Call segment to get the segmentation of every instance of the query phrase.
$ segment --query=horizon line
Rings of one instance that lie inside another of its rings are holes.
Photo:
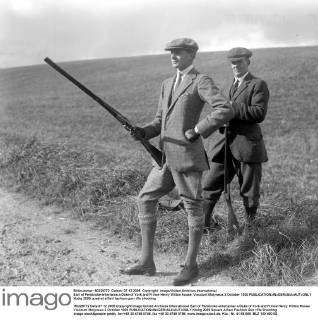
[[[76,60],[60,60],[55,62],[60,63],[74,63],[99,60],[104,60],[123,59],[136,58],[140,57],[140,58],[144,57],[159,56],[165,55],[168,53],[154,53],[152,54],[139,54],[127,56],[114,56],[102,58],[88,58]],[[249,49],[254,50],[281,49],[304,48],[309,48],[318,47],[318,43],[314,45],[308,45],[288,46],[266,47],[249,47]],[[43,62],[34,64],[18,65],[11,66],[7,67],[0,67],[0,71],[3,70],[13,69],[18,68],[25,68],[44,65],[45,63],[44,61],[45,57],[43,57]],[[229,50],[216,50],[214,51],[198,51],[198,54],[205,53],[220,53],[228,51]]]

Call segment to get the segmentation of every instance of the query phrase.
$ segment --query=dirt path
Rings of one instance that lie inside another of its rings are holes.
[[[170,285],[173,277],[179,270],[180,258],[172,255],[156,253],[157,274],[153,277],[121,275],[118,271],[120,267],[133,262],[138,256],[139,251],[134,244],[112,235],[108,232],[100,229],[92,222],[87,221],[83,222],[73,218],[71,213],[52,206],[41,206],[35,201],[31,201],[20,195],[10,193],[0,190],[0,285],[113,285],[117,286],[124,285],[145,285],[152,286]],[[234,285],[231,279],[221,274],[208,277],[201,276],[193,285]]]

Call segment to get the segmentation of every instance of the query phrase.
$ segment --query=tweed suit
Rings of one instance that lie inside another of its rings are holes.
[[[258,123],[262,122],[266,115],[269,98],[269,93],[266,82],[248,73],[242,83],[233,95],[233,84],[229,92],[229,97],[232,102],[235,113],[234,117],[229,123],[229,151],[230,155],[229,178],[229,183],[236,173],[238,177],[240,186],[240,193],[243,198],[244,205],[247,207],[256,207],[259,205],[260,189],[260,184],[262,172],[261,163],[268,160],[267,154],[263,138],[261,129]],[[220,196],[223,190],[224,168],[224,153],[225,139],[224,135],[220,135],[212,149],[208,152],[211,159],[210,168],[203,182],[203,190],[204,198],[216,203]],[[219,132],[223,133],[222,127]]]
[[[154,120],[144,128],[147,140],[160,135],[160,146],[167,160],[162,169],[155,166],[152,170],[146,183],[140,193],[138,199],[140,224],[148,224],[156,220],[155,214],[157,202],[160,197],[172,190],[176,186],[183,201],[188,215],[188,222],[190,226],[198,226],[203,225],[204,218],[202,210],[202,189],[201,184],[202,172],[209,168],[207,158],[201,138],[191,143],[185,136],[185,131],[198,125],[201,112],[205,103],[212,107],[212,113],[203,120],[205,124],[204,131],[207,136],[218,129],[233,117],[234,113],[233,108],[226,98],[222,96],[210,77],[201,74],[193,68],[184,78],[181,84],[173,94],[173,86],[176,77],[169,78],[162,83],[157,113]]]

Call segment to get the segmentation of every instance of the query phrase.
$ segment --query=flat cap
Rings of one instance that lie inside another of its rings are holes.
[[[236,61],[240,60],[245,57],[248,58],[249,58],[252,56],[252,52],[249,50],[245,48],[241,47],[235,47],[228,51],[227,58],[231,61]]]
[[[170,51],[174,49],[182,49],[190,51],[195,51],[195,52],[199,49],[198,45],[193,39],[187,38],[178,38],[180,39],[175,39],[167,43],[166,47],[165,48],[166,51]]]

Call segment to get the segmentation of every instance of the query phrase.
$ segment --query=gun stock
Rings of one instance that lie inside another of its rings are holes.
[[[119,112],[95,94],[85,86],[64,70],[50,59],[47,57],[43,60],[50,66],[80,89],[93,99],[105,109],[123,125],[125,129],[131,132],[134,128],[130,121]],[[148,140],[144,139],[140,139],[141,144],[144,146],[147,151],[161,168],[162,164],[163,155],[161,151],[151,144],[150,144]]]

